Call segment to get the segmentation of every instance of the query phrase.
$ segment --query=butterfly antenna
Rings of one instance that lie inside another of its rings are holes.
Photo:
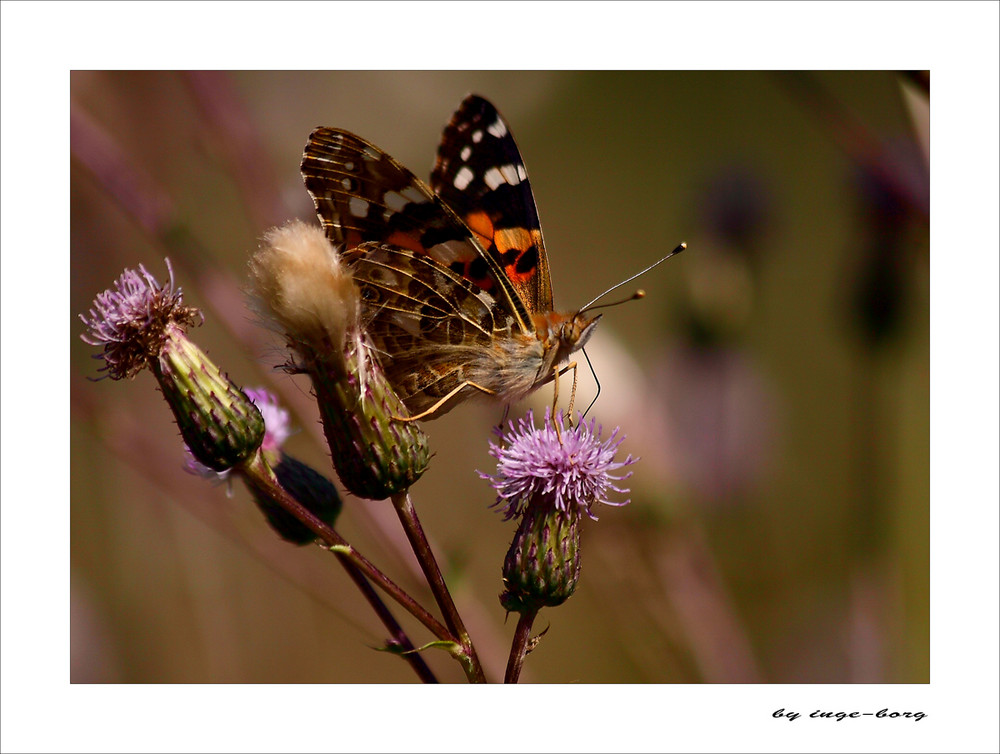
[[[683,251],[687,248],[687,244],[682,242],[670,253],[628,278],[616,284],[599,295],[580,310],[581,312],[591,310],[594,304],[606,295],[646,273],[667,260]],[[641,289],[634,294],[627,298],[612,304],[605,304],[601,306],[613,306],[628,301],[642,298],[645,294]]]
[[[581,421],[584,419],[595,404],[601,392],[601,385],[595,370],[588,355],[587,354],[585,348],[580,350],[582,352],[597,386],[597,391],[593,399],[581,416]]]

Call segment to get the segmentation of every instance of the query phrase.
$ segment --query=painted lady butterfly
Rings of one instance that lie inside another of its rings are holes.
[[[553,312],[550,273],[534,199],[520,153],[507,125],[491,102],[472,94],[464,100],[445,129],[428,186],[382,150],[348,131],[319,127],[310,136],[300,168],[326,234],[350,264],[361,292],[367,326],[388,379],[414,418],[438,416],[479,391],[510,403],[553,379],[558,366],[589,340],[601,315]]]

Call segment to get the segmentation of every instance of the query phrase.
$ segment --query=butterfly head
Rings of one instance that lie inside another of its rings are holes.
[[[574,314],[558,313],[554,312],[536,315],[536,328],[539,338],[545,346],[546,356],[546,371],[568,359],[572,353],[584,347],[592,335],[602,315],[581,311]]]
[[[567,355],[584,347],[592,335],[598,322],[603,315],[582,311],[577,313],[570,319],[563,322],[560,328],[559,335],[560,345]]]

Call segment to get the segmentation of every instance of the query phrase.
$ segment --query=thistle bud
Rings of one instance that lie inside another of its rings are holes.
[[[194,457],[205,466],[216,471],[223,471],[249,459],[260,446],[264,435],[264,421],[254,403],[178,328],[171,328],[158,359],[150,364],[164,396],[171,407],[185,443]]]
[[[336,489],[329,479],[301,461],[281,452],[278,461],[271,466],[280,485],[305,508],[322,521],[333,527],[341,510],[342,504]],[[285,540],[298,545],[304,545],[315,541],[316,535],[310,528],[265,494],[258,487],[250,486],[251,491],[258,506],[273,529]]]
[[[523,514],[517,531],[504,560],[502,573],[505,590],[500,596],[501,605],[509,612],[523,612],[536,611],[542,607],[553,607],[563,603],[575,591],[581,568],[580,545],[580,516],[576,511],[564,513],[544,505],[530,506]]]
[[[148,366],[156,378],[192,455],[203,465],[216,471],[222,471],[250,459],[260,446],[264,433],[264,422],[256,406],[186,335],[186,329],[200,318],[199,310],[183,306],[180,289],[175,290],[172,270],[167,260],[169,279],[162,287],[141,265],[138,272],[126,269],[113,288],[98,295],[88,317],[80,316],[89,329],[81,338],[89,344],[103,346],[104,371],[114,379],[131,378]]]
[[[289,411],[281,406],[276,396],[264,388],[246,388],[245,393],[259,409],[265,424],[265,433],[260,448],[261,459],[273,473],[279,484],[306,509],[333,528],[342,506],[338,492],[328,478],[285,452],[282,446],[291,434]],[[244,477],[255,502],[273,529],[285,540],[298,545],[309,544],[316,539],[316,533],[271,497],[267,488],[253,482],[252,478]],[[186,466],[188,472],[208,478],[229,479],[229,471],[215,472],[201,464],[192,457]]]
[[[327,439],[333,455],[334,464],[343,483],[353,494],[370,499],[381,499],[407,489],[419,479],[429,462],[429,450],[426,436],[416,423],[399,421],[393,417],[406,416],[405,407],[389,385],[377,363],[368,358],[366,345],[348,344],[342,355],[349,366],[347,373],[340,377],[340,366],[327,359],[315,360],[307,370],[312,378]]]
[[[631,474],[615,475],[611,472],[632,464],[636,460],[629,456],[623,461],[615,461],[614,456],[624,438],[617,428],[606,442],[600,439],[602,429],[582,421],[568,428],[560,415],[556,419],[558,431],[548,411],[541,429],[534,426],[533,414],[529,412],[516,426],[512,421],[506,431],[498,431],[501,442],[490,446],[490,452],[498,461],[496,475],[479,474],[497,490],[496,506],[501,506],[507,519],[521,516],[517,532],[505,558],[502,574],[505,590],[500,596],[501,604],[509,611],[526,613],[561,604],[575,591],[580,572],[580,524],[584,514],[596,520],[592,510],[596,504],[625,505],[629,501],[611,502],[609,493],[628,493],[616,484]]]
[[[310,375],[334,464],[343,485],[358,497],[381,499],[409,488],[428,466],[430,454],[425,433],[413,422],[399,420],[407,415],[405,407],[393,391],[372,354],[372,346],[360,320],[360,296],[349,269],[319,228],[295,222],[267,233],[263,245],[250,263],[254,288],[260,310],[271,318],[284,334],[293,353],[291,369]]]

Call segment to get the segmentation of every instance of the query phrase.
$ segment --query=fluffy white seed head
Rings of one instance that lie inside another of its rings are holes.
[[[253,289],[259,312],[274,321],[292,342],[317,350],[343,347],[347,336],[353,337],[358,327],[360,308],[360,296],[349,269],[320,228],[296,220],[266,233],[261,246],[250,262]]]

